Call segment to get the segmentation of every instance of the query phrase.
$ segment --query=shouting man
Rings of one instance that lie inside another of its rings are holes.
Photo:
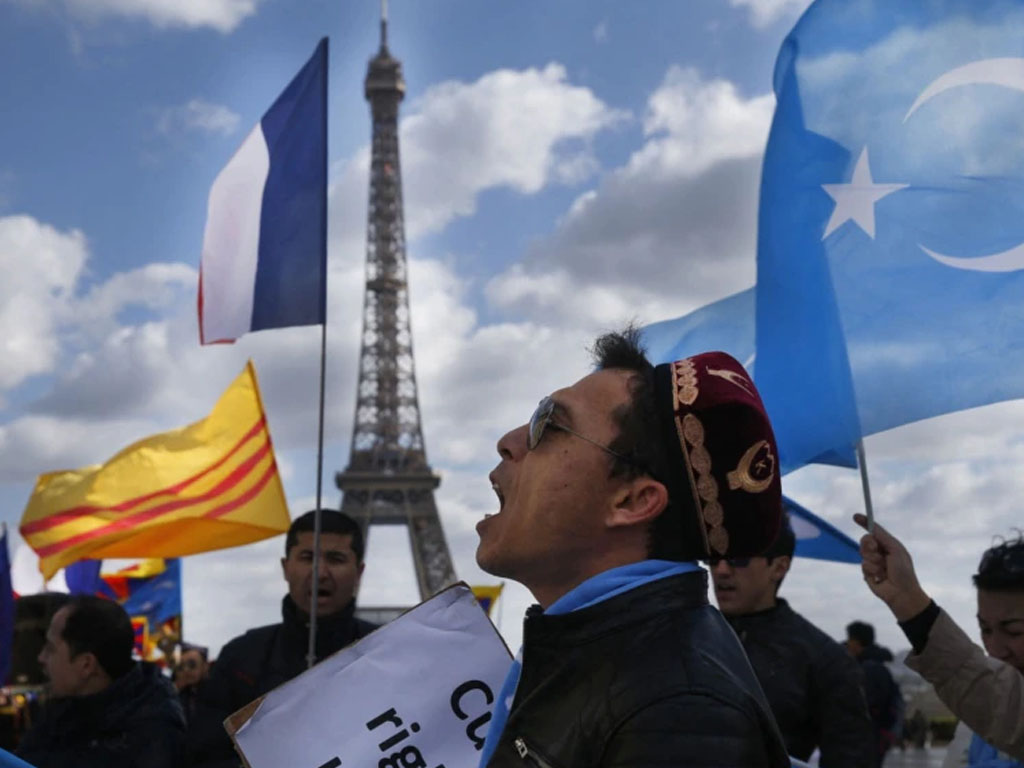
[[[765,549],[776,536],[781,514],[781,493],[774,436],[753,382],[736,360],[723,353],[709,353],[655,368],[647,361],[634,329],[601,337],[595,344],[596,372],[542,399],[529,422],[505,434],[496,445],[501,461],[490,476],[499,500],[499,512],[479,522],[478,564],[486,571],[524,583],[539,602],[526,613],[523,647],[501,691],[481,759],[481,766],[686,766],[789,766],[782,740],[740,643],[720,613],[707,603],[707,574],[695,562],[703,558],[749,556]]]
[[[282,622],[250,630],[224,646],[207,681],[200,688],[198,707],[189,727],[189,744],[193,765],[209,768],[234,768],[241,764],[221,723],[228,715],[306,670],[310,614],[315,609],[317,617],[316,658],[318,662],[372,631],[376,626],[355,617],[355,600],[364,566],[364,539],[358,524],[347,515],[334,510],[322,509],[321,520],[319,571],[313,572],[314,511],[307,512],[293,521],[287,534],[281,566],[289,590],[282,602]],[[311,605],[311,593],[314,582],[317,586],[316,606]]]

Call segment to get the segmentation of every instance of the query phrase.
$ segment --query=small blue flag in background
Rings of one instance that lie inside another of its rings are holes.
[[[4,684],[7,680],[11,670],[15,613],[15,604],[11,576],[11,567],[8,549],[8,538],[5,524],[0,530],[0,685]]]
[[[100,573],[103,560],[81,560],[66,566],[65,571],[65,580],[69,593],[73,595],[81,594],[88,595],[94,595],[102,584]]]
[[[790,521],[796,540],[795,555],[807,558],[850,563],[860,563],[859,546],[853,539],[788,497],[783,496],[783,507],[790,517]]]

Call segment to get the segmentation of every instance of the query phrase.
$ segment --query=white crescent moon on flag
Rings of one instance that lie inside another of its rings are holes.
[[[988,84],[1001,86],[1024,92],[1024,58],[996,58],[976,61],[951,70],[938,77],[921,92],[904,117],[905,123],[919,107],[939,94],[954,88],[967,85]],[[1024,242],[1007,250],[986,256],[962,258],[942,254],[919,245],[926,254],[940,263],[953,268],[984,272],[1010,272],[1024,269]]]
[[[951,70],[938,77],[922,91],[904,117],[905,123],[919,107],[937,95],[953,88],[967,85],[986,84],[997,85],[1024,92],[1024,58],[996,58],[976,61]]]

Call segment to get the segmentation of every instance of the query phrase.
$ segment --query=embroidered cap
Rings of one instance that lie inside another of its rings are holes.
[[[762,552],[775,540],[783,513],[777,446],[764,406],[751,378],[738,361],[724,352],[710,352],[655,367],[655,394],[662,434],[672,467],[679,469],[665,479],[672,507],[680,517],[687,558],[754,556]]]

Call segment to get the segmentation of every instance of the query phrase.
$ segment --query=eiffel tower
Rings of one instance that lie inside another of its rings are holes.
[[[433,495],[441,480],[428,465],[421,425],[410,322],[398,132],[398,110],[405,91],[401,63],[388,52],[386,0],[382,0],[381,41],[377,54],[369,61],[364,93],[371,106],[373,132],[369,190],[366,278],[360,360],[353,433],[348,468],[336,474],[336,484],[343,494],[341,509],[359,522],[367,536],[373,524],[404,524],[409,532],[413,562],[422,600],[456,581],[453,566]],[[381,609],[377,609],[376,619],[390,619]]]

